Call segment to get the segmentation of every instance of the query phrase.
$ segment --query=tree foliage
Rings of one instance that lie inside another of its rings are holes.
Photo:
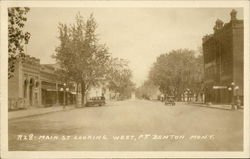
[[[157,94],[159,89],[158,88],[151,80],[148,80],[144,82],[141,86],[136,89],[136,95],[138,98],[151,99],[155,97],[156,95],[160,95],[158,94]]]
[[[85,22],[83,18],[79,13],[76,17],[76,23],[71,25],[59,24],[59,35],[60,45],[56,49],[56,53],[53,57],[56,59],[63,71],[64,77],[68,77],[68,81],[73,81],[81,85],[82,97],[82,101],[84,104],[84,97],[86,92],[90,87],[99,83],[100,79],[104,78],[107,71],[106,67],[108,63],[110,55],[107,48],[104,44],[100,44],[98,39],[96,33],[97,24],[92,13],[89,17]]]
[[[126,99],[126,98],[130,98],[131,94],[131,92],[135,91],[135,85],[131,80],[132,76],[132,72],[129,68],[128,65],[128,61],[124,60],[125,59],[111,58],[108,67],[108,71],[107,78],[109,82],[108,85],[109,89],[120,94],[120,97]]]
[[[201,54],[197,57],[195,56],[195,52],[191,50],[184,49],[180,49],[178,50],[174,50],[168,53],[160,55],[157,59],[150,71],[149,75],[149,79],[153,81],[155,85],[159,86],[160,91],[165,94],[171,95],[175,95],[176,97],[180,99],[181,94],[187,89],[189,89],[193,92],[199,92],[202,84],[203,76],[203,58]]]
[[[9,78],[13,77],[13,73],[15,70],[15,62],[16,64],[17,60],[21,60],[24,56],[24,44],[27,44],[30,38],[30,33],[28,32],[24,32],[23,30],[25,23],[27,20],[26,15],[29,11],[30,9],[26,7],[23,8],[19,7],[14,7],[12,8],[8,8],[8,78]]]

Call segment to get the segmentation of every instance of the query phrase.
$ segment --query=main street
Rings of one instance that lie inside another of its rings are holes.
[[[134,100],[128,100],[126,101],[108,102],[105,106],[87,107],[64,111],[57,112],[26,118],[11,120],[9,122],[9,150],[34,150],[38,151],[43,150],[51,151],[55,150],[59,151],[63,150],[72,151],[76,150],[81,151],[140,151],[236,151],[243,150],[243,111],[232,111],[208,108],[201,107],[178,103],[174,106],[166,106],[162,103],[158,101]],[[25,137],[27,134],[27,140]]]

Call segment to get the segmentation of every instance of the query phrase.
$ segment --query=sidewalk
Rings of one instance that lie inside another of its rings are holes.
[[[61,111],[74,109],[76,108],[75,105],[67,105],[65,109],[63,109],[63,106],[59,106],[45,107],[38,107],[32,108],[21,110],[12,111],[8,112],[8,119],[10,119],[8,120],[21,118],[34,116],[45,114]]]
[[[231,105],[221,104],[210,104],[200,103],[190,102],[192,103],[187,103],[187,104],[195,106],[205,107],[212,108],[221,109],[228,110],[232,110],[232,106]],[[239,106],[241,107],[237,109],[240,110],[241,110],[245,107],[241,106]]]

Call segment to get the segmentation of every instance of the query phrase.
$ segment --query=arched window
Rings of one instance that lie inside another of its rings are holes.
[[[26,98],[27,96],[27,89],[28,81],[29,80],[25,79],[23,85],[23,92],[24,90],[23,97]]]
[[[35,87],[39,87],[39,82],[37,81],[35,85]]]
[[[35,82],[33,78],[31,78],[30,81],[30,87],[33,87],[35,84]]]

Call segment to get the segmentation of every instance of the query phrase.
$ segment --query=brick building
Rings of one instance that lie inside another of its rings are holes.
[[[80,104],[81,102],[81,93],[80,86],[77,87],[76,83],[70,82],[66,83],[59,79],[56,73],[56,69],[60,68],[55,64],[40,64],[40,59],[26,55],[22,62],[16,62],[14,76],[8,80],[8,104],[9,110],[24,108],[37,107],[43,107],[57,105],[61,105],[65,104],[68,105],[77,103]],[[106,100],[111,99],[113,92],[107,88],[107,81],[104,79],[99,79],[99,86],[92,86],[86,93],[85,98],[85,102],[90,98],[97,96],[105,96]]]
[[[244,36],[244,20],[238,20],[236,16],[237,12],[233,9],[230,14],[231,18],[230,22],[223,24],[222,20],[217,20],[214,27],[214,33],[203,37],[203,52],[204,56],[205,88],[205,102],[230,104],[234,102],[235,103],[241,101],[241,105],[243,103],[244,91],[243,77],[244,69],[244,48],[243,44]]]
[[[57,78],[55,65],[40,64],[40,60],[34,57],[26,55],[25,59],[21,63],[20,61],[16,63],[15,68],[14,76],[8,80],[8,101],[9,109],[15,109],[33,107],[48,106],[57,105],[67,104],[72,104],[76,102],[75,100],[76,89],[73,83],[67,83],[68,90],[64,92],[63,87],[63,82]]]

